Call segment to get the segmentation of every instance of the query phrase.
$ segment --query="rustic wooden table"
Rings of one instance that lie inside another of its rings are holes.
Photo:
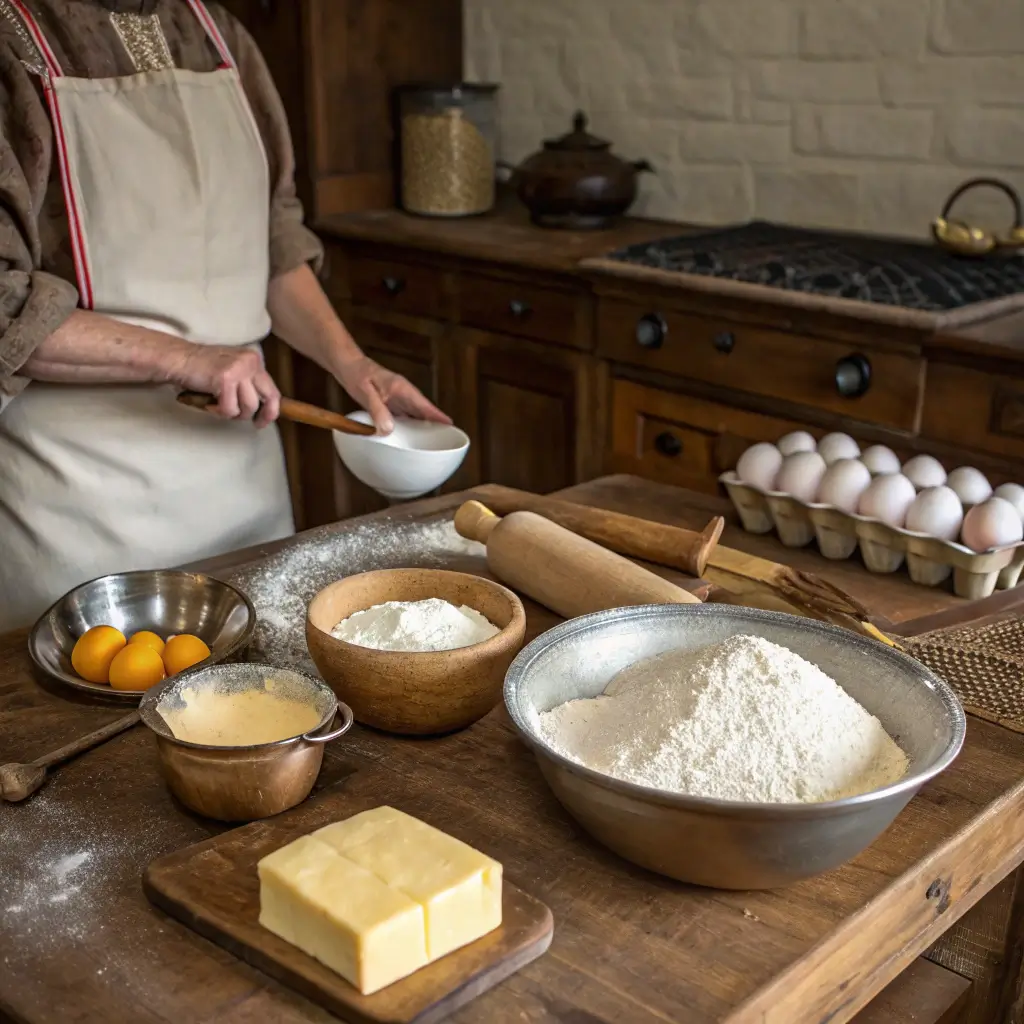
[[[851,865],[777,893],[732,893],[698,890],[637,870],[590,841],[554,801],[500,708],[472,728],[440,740],[404,740],[356,729],[349,740],[329,749],[317,792],[343,785],[352,772],[391,772],[439,822],[504,862],[509,879],[549,904],[556,917],[555,940],[548,954],[456,1015],[458,1021],[582,1024],[727,1021],[787,1024],[848,1021],[899,974],[919,983],[909,1009],[896,982],[857,1021],[938,1020],[922,1016],[922,1001],[952,1001],[967,983],[916,957],[1024,859],[1024,736],[972,719],[963,753],[951,769],[923,790],[888,831]],[[138,728],[58,770],[42,792],[22,806],[0,806],[0,1019],[37,1022],[290,1022],[331,1020],[330,1016],[153,909],[142,894],[139,877],[150,859],[213,835],[219,827],[183,812],[170,798],[159,776],[151,737]],[[123,708],[84,704],[32,680],[22,632],[0,637],[0,761],[28,760],[123,713]],[[914,587],[900,577],[873,577],[850,563],[831,567],[802,551],[791,561],[823,571],[905,632],[936,615],[945,623],[1003,612],[1016,595],[971,607],[946,594]],[[721,508],[713,499],[628,478],[611,478],[572,489],[566,497],[669,522],[696,525]],[[399,519],[431,519],[460,500],[451,495],[391,511]],[[774,542],[729,531],[727,542],[778,558]],[[554,615],[528,606],[530,636],[554,624]],[[261,555],[249,552],[216,561],[220,571]]]

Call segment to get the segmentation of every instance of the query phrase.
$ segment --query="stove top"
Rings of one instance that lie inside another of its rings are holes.
[[[791,291],[923,311],[941,313],[1024,293],[1024,257],[1021,253],[977,258],[958,257],[934,245],[796,228],[756,221],[744,226],[634,245],[611,254],[609,259],[664,271],[696,275]]]

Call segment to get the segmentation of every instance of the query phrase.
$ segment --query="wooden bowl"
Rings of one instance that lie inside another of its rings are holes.
[[[309,604],[306,627],[307,646],[319,672],[341,700],[348,704],[358,722],[388,732],[413,735],[441,734],[465,728],[488,713],[501,699],[504,677],[525,638],[525,612],[518,596],[499,584],[473,575],[441,570],[398,569],[374,571],[348,577],[325,588]],[[356,612],[390,601],[415,601],[436,598],[473,608],[501,629],[499,633],[480,644],[448,651],[411,653],[376,650],[347,643],[332,636],[330,631],[342,620]]]

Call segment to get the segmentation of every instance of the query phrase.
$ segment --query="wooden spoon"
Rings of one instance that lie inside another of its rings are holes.
[[[25,800],[39,789],[45,781],[48,768],[68,760],[79,754],[94,748],[140,722],[140,714],[136,711],[77,739],[54,751],[26,764],[12,763],[0,766],[0,797],[9,802],[19,802]]]
[[[280,399],[280,415],[283,419],[325,429],[336,430],[346,433],[367,436],[373,435],[376,431],[374,426],[357,422],[340,413],[285,397]],[[181,404],[198,409],[206,409],[216,404],[217,398],[213,395],[190,391],[186,391],[178,395],[178,400]]]

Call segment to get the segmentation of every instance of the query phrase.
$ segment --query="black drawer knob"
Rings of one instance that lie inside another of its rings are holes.
[[[661,454],[668,457],[676,457],[682,453],[683,447],[682,441],[674,434],[668,431],[666,431],[657,435],[654,440],[654,447]]]
[[[733,350],[735,346],[735,338],[734,333],[727,331],[717,333],[713,339],[713,345],[716,351],[722,354],[730,354]]]
[[[405,287],[405,279],[389,276],[383,278],[382,283],[384,288],[388,295],[392,296],[396,296],[402,292]]]
[[[637,323],[635,333],[636,341],[641,347],[649,349],[656,349],[660,348],[668,333],[668,326],[665,320],[660,314],[650,313],[640,318]]]
[[[509,304],[509,310],[513,317],[520,319],[526,318],[532,311],[529,304],[520,300],[512,300]]]
[[[839,360],[836,365],[835,380],[837,391],[843,398],[857,398],[862,396],[870,389],[872,368],[869,359],[860,353],[856,353]]]

